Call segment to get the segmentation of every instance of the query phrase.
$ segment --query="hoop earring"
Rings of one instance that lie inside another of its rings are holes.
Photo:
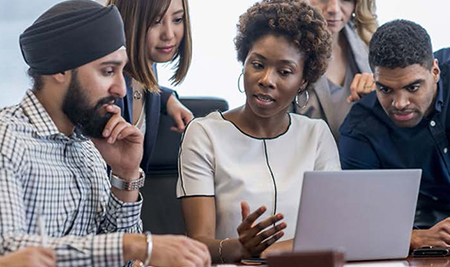
[[[240,86],[240,82],[243,75],[243,69],[242,71],[238,78],[237,84],[239,92],[244,93],[245,93],[245,90],[241,90]]]
[[[299,92],[296,97],[295,100],[296,105],[301,109],[303,109],[308,105],[309,99],[309,95],[308,90],[303,90]],[[303,95],[304,93],[305,95],[305,99],[302,104],[302,106],[299,102],[299,96]]]

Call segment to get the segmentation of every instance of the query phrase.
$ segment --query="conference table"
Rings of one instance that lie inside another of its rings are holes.
[[[413,257],[409,258],[408,257],[407,262],[410,264],[407,266],[416,266],[420,267],[431,266],[448,266],[450,267],[450,257],[427,258],[411,258]]]
[[[438,267],[442,267],[446,266],[450,267],[450,256],[446,257],[411,257],[411,256],[406,259],[400,260],[374,261],[356,262],[349,262],[344,265],[346,267],[366,267],[364,266],[371,267],[387,267],[403,266],[426,267],[431,267],[429,266]]]
[[[406,259],[402,260],[378,261],[358,262],[352,263],[348,263],[344,266],[355,266],[353,267],[361,266],[361,267],[366,265],[367,267],[371,266],[375,266],[379,265],[380,267],[385,266],[387,267],[392,266],[402,266],[399,264],[404,264],[404,266],[425,267],[431,267],[429,266],[438,267],[436,266],[442,267],[446,266],[450,267],[450,256],[444,257],[411,257],[411,256]]]
[[[395,260],[372,261],[356,262],[349,262],[344,265],[344,267],[400,267],[404,266],[423,267],[450,267],[450,256],[445,257],[420,257],[422,258],[414,257],[409,257],[405,259]],[[253,265],[251,266],[265,267],[269,267],[266,265]],[[239,264],[239,266],[246,266],[250,267],[250,265]],[[222,265],[216,265],[219,267]]]
[[[409,257],[405,259],[395,260],[370,261],[358,262],[349,262],[343,265],[346,267],[401,267],[405,266],[420,267],[450,267],[450,256],[445,257],[420,257],[422,258],[414,257]],[[223,265],[212,265],[216,267],[222,267],[220,266],[227,267],[236,266],[259,267],[268,267],[268,265],[253,265],[235,264],[237,265],[231,264],[227,264]],[[310,267],[309,265],[304,267]],[[303,267],[302,265],[298,267]]]

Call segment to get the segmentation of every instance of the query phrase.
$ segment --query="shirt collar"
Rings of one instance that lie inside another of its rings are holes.
[[[440,113],[444,104],[444,98],[443,91],[444,93],[443,83],[439,81],[437,84],[437,94],[435,104],[435,108],[436,112]]]
[[[89,139],[85,138],[77,128],[72,136],[68,137],[60,132],[48,113],[42,104],[39,100],[35,95],[32,90],[28,90],[20,104],[25,114],[29,119],[31,124],[33,125],[36,130],[36,134],[41,137],[59,136],[71,139],[75,141],[85,141]]]

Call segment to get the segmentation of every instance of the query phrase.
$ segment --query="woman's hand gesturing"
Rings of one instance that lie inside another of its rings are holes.
[[[250,207],[244,200],[241,204],[242,222],[237,229],[239,236],[238,240],[242,244],[243,250],[243,258],[259,257],[264,250],[281,238],[285,234],[282,230],[286,228],[286,223],[283,222],[277,225],[274,225],[283,219],[283,215],[279,213],[268,218],[256,224],[255,222],[266,210],[266,206],[260,206],[257,210],[250,214]]]

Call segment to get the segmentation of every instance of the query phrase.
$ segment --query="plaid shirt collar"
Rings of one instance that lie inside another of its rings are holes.
[[[70,139],[73,141],[78,141],[80,142],[90,140],[83,135],[82,135],[80,129],[76,128],[73,134],[69,137],[59,131],[57,127],[44,107],[39,100],[35,95],[32,90],[27,90],[26,94],[20,104],[25,114],[29,119],[31,124],[35,127],[36,131],[36,135],[43,137],[57,137],[65,139]]]

